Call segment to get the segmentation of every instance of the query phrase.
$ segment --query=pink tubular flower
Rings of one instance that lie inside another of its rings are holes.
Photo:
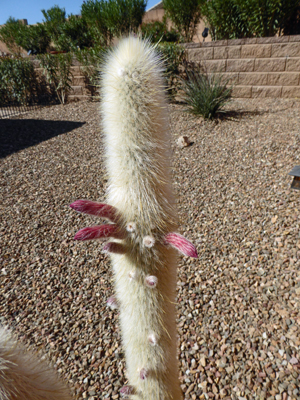
[[[81,212],[87,214],[105,218],[111,220],[109,221],[116,222],[117,220],[117,209],[114,207],[107,204],[95,202],[87,200],[78,200],[76,201],[70,205],[71,208],[79,212]]]
[[[113,237],[116,238],[123,238],[124,236],[117,225],[113,224],[112,225],[108,224],[107,225],[103,225],[91,227],[84,228],[78,231],[75,236],[73,240],[82,240],[80,241],[88,240]]]
[[[178,233],[173,232],[168,234],[164,237],[164,240],[165,244],[169,244],[170,245],[179,251],[183,254],[190,257],[197,258],[198,258],[197,250],[196,249],[194,245],[188,240]]]

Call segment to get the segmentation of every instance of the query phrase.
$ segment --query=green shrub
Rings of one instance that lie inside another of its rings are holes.
[[[113,35],[116,37],[119,37],[125,34],[132,32],[137,32],[138,29],[142,22],[142,19],[146,9],[147,1],[145,0],[108,0],[107,3],[106,22]]]
[[[148,38],[150,39],[152,43],[163,42],[178,42],[180,39],[180,34],[175,30],[174,29],[168,30],[167,26],[166,21],[161,22],[159,21],[154,21],[156,22],[144,23],[141,26],[142,37],[144,38]]]
[[[41,54],[46,53],[50,45],[51,39],[44,25],[42,24],[26,26],[24,27],[26,28],[21,30],[21,34],[17,36],[16,40],[17,44],[31,54]]]
[[[210,29],[210,33],[213,40],[234,39],[247,37],[251,36],[247,19],[245,19],[240,7],[236,0],[212,0],[207,2],[202,6],[201,10],[207,22]]]
[[[132,32],[136,32],[142,22],[142,18],[145,12],[146,4],[146,0],[86,0],[81,7],[81,13],[82,17],[86,22],[93,35],[96,45],[110,45],[114,36],[117,37]]]
[[[183,66],[186,59],[186,52],[183,46],[172,43],[159,43],[157,46],[158,50],[161,52],[162,56],[165,61],[165,74],[167,82],[167,89],[168,93],[173,100],[176,95],[180,85],[180,78],[181,70],[183,70]]]
[[[81,70],[85,77],[91,93],[94,97],[96,90],[97,85],[98,87],[99,81],[99,69],[104,60],[106,52],[110,49],[107,47],[96,46],[92,48],[78,49],[74,51],[74,55],[76,59],[80,62],[81,66]]]
[[[33,65],[28,59],[18,58],[0,57],[0,106],[15,105],[27,105],[34,101],[36,96],[36,89],[37,81]]]
[[[43,55],[39,55],[38,58],[40,60],[40,64],[43,69],[43,72],[49,85],[53,87],[61,104],[65,104],[67,94],[71,88],[72,77],[71,70],[72,58],[71,54],[45,54]]]
[[[183,99],[187,105],[186,111],[195,115],[200,116],[206,119],[214,119],[220,111],[221,113],[223,106],[231,100],[232,87],[228,87],[228,81],[222,75],[212,74],[208,74],[201,71],[200,68],[191,68],[186,70],[186,80],[182,80]]]
[[[60,26],[60,34],[58,38],[56,38],[55,43],[57,49],[63,51],[70,51],[74,50],[78,48],[83,49],[81,48],[92,47],[94,44],[94,40],[92,31],[90,31],[86,22],[83,18],[75,15],[69,15],[67,20]]]
[[[174,24],[176,28],[180,33],[183,37],[186,42],[191,42],[196,31],[196,27],[200,19],[201,15],[201,11],[200,6],[204,0],[163,0],[163,5],[166,15]]]
[[[17,44],[18,39],[22,37],[22,33],[27,28],[21,22],[11,17],[6,21],[6,23],[0,29],[0,40],[4,42],[8,48],[13,54],[20,55],[21,51],[21,46]]]
[[[207,0],[201,7],[202,12],[210,28],[210,32],[214,40],[231,39],[249,37],[262,37],[273,36],[277,34],[295,34],[300,33],[300,8],[298,0],[225,0]]]
[[[55,43],[59,38],[61,34],[61,30],[62,26],[66,21],[66,14],[65,9],[60,8],[59,6],[55,5],[55,6],[47,10],[42,9],[41,11],[44,17],[44,18],[43,22],[48,34]]]

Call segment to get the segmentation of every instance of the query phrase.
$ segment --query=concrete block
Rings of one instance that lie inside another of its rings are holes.
[[[300,98],[300,86],[283,86],[282,89],[282,93],[281,97],[288,98]]]
[[[209,72],[207,73],[216,72],[225,72],[226,70],[226,60],[208,60],[201,63],[201,64],[205,71]]]
[[[260,86],[267,85],[268,74],[266,73],[242,73],[242,71],[239,75],[238,85],[239,84],[240,85]]]
[[[265,37],[257,38],[257,42],[258,44],[273,43],[282,43],[289,42],[289,36],[282,36],[278,37],[274,36],[272,37]]]
[[[228,40],[228,45],[231,46],[239,45],[243,45],[245,44],[247,39],[245,38],[241,38],[243,39],[234,39]]]
[[[188,61],[195,62],[200,62],[204,60],[212,60],[213,58],[214,49],[211,47],[207,48],[188,49]]]
[[[295,42],[293,43],[292,43],[272,44],[272,57],[300,57],[300,42]]]
[[[246,38],[245,40],[245,44],[256,44],[257,42],[257,38]]]
[[[259,45],[251,44],[253,45],[248,45],[242,46],[241,53],[241,57],[244,58],[267,58],[271,57],[272,45],[270,44],[263,44]]]
[[[206,42],[202,43],[203,48],[204,47],[211,47],[226,46],[228,44],[228,40],[219,40],[217,41]]]
[[[83,76],[74,76],[72,80],[72,85],[75,86],[85,86],[86,83],[85,82],[86,78]]]
[[[300,73],[287,72],[283,72],[281,73],[269,73],[268,76],[268,82],[267,84],[271,86],[295,86],[299,85]]]
[[[300,57],[298,58],[287,58],[286,61],[286,71],[291,72],[299,72],[300,70]]]
[[[286,62],[285,58],[274,58],[270,59],[255,59],[254,71],[261,72],[275,72],[284,71]]]
[[[83,90],[82,86],[71,86],[70,95],[83,95]]]
[[[252,72],[254,68],[254,59],[246,59],[232,60],[228,59],[227,61],[227,65],[226,72]]]
[[[252,89],[252,98],[263,97],[277,98],[281,97],[281,93],[282,87],[276,86],[253,86]]]
[[[81,71],[80,67],[81,68],[80,66],[71,66],[71,72],[73,75],[74,76],[79,76],[77,75],[81,76],[82,75]]]
[[[232,95],[233,97],[238,98],[251,98],[252,96],[252,86],[234,86],[233,88]]]
[[[289,42],[300,42],[300,35],[290,35],[289,38]]]
[[[240,58],[241,50],[241,46],[225,46],[221,47],[215,47],[214,50],[214,59],[236,59]]]

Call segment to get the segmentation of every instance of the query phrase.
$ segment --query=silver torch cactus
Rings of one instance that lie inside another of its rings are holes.
[[[70,206],[75,210],[106,219],[107,224],[81,229],[75,236],[75,240],[105,239],[104,250],[110,254],[114,273],[115,296],[108,300],[109,306],[119,308],[122,340],[125,352],[128,384],[121,389],[121,394],[125,397],[136,400],[182,400],[182,395],[178,374],[175,304],[177,273],[176,249],[189,257],[197,257],[197,251],[191,243],[177,232],[177,214],[171,181],[169,116],[164,87],[163,70],[163,61],[153,46],[148,42],[132,36],[121,41],[115,49],[108,55],[103,69],[101,86],[102,90],[101,112],[103,124],[106,165],[108,180],[107,204],[83,200],[76,201]]]

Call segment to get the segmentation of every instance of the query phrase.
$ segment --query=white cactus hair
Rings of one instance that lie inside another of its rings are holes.
[[[102,112],[107,170],[108,174],[108,203],[119,210],[120,224],[129,233],[125,244],[129,250],[125,255],[111,254],[116,286],[116,295],[120,304],[120,319],[123,343],[125,350],[128,376],[132,391],[129,398],[147,400],[181,400],[182,396],[178,378],[178,374],[175,317],[176,257],[173,249],[164,245],[163,236],[177,228],[177,214],[175,210],[175,202],[172,192],[170,172],[170,140],[167,105],[162,74],[163,62],[154,47],[149,42],[131,36],[121,41],[116,49],[108,56],[102,75]],[[128,229],[128,223],[135,226],[134,230]],[[153,288],[147,284],[150,279]],[[133,274],[136,279],[129,279]]]
[[[26,350],[25,347],[16,341],[8,329],[0,327],[0,400],[71,400],[71,396],[67,387],[58,377],[55,371],[48,366],[46,362],[41,360],[39,356]]]
[[[176,249],[187,256],[197,257],[196,248],[186,239],[175,231],[177,227],[177,215],[171,182],[170,154],[171,142],[168,119],[168,110],[162,73],[163,69],[163,62],[156,50],[149,42],[131,36],[121,41],[107,57],[102,73],[102,100],[101,104],[108,185],[107,204],[93,202],[88,200],[78,200],[70,205],[75,210],[110,220],[110,224],[81,229],[75,236],[75,240],[110,239],[103,247],[111,255],[115,284],[115,294],[120,317],[121,333],[126,359],[128,384],[120,390],[120,394],[134,400],[182,400],[182,395],[178,377],[178,371],[175,314],[176,280]]]

